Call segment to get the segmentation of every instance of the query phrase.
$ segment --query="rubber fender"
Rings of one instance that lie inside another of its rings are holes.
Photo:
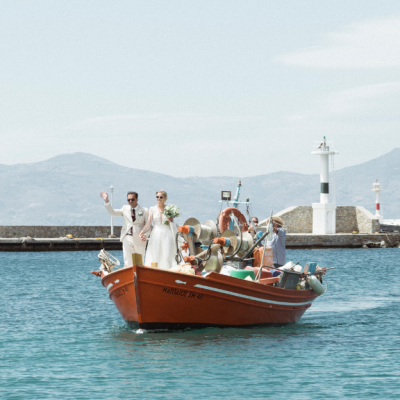
[[[309,285],[313,290],[315,292],[320,295],[324,293],[325,292],[325,288],[324,287],[315,275],[312,275],[307,278],[307,281]]]

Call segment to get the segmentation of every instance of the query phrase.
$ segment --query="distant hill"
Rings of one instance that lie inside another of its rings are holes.
[[[400,148],[396,148],[389,153],[364,163],[354,166],[341,169],[336,172],[336,184],[337,192],[336,197],[341,204],[363,206],[375,214],[375,194],[372,190],[372,184],[377,178],[383,186],[383,190],[381,194],[381,199],[382,211],[385,219],[394,218],[400,218]]]
[[[183,214],[179,220],[183,222],[188,217],[195,217],[202,221],[215,218],[220,210],[219,198],[222,190],[231,190],[234,195],[238,180],[242,181],[241,201],[249,197],[252,202],[252,214],[262,218],[269,215],[271,208],[276,212],[293,205],[308,205],[319,200],[319,174],[309,175],[290,172],[280,172],[250,177],[200,177],[176,178],[166,175],[143,170],[124,167],[99,157],[86,153],[63,154],[42,162],[26,164],[0,165],[0,177],[2,185],[0,200],[0,225],[108,225],[111,220],[103,205],[104,201],[98,196],[102,188],[109,192],[110,185],[114,185],[114,207],[119,208],[126,203],[126,191],[131,190],[139,192],[139,203],[147,208],[155,204],[155,192],[160,189],[168,191],[170,202],[179,206]],[[374,212],[375,195],[370,188],[377,177],[383,185],[382,206],[385,218],[400,218],[400,149],[395,149],[390,153],[362,164],[336,171],[336,197],[338,205],[361,205]],[[121,220],[117,218],[116,225]]]

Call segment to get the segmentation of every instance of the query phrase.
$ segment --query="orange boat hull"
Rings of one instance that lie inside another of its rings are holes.
[[[275,278],[263,279],[261,283],[252,282],[228,276],[212,273],[205,277],[184,274],[140,266],[135,266],[116,271],[110,274],[102,276],[102,284],[108,289],[109,295],[123,318],[130,327],[146,329],[176,329],[210,327],[243,327],[294,323],[299,320],[318,295],[313,290],[291,290],[275,287],[271,285]]]

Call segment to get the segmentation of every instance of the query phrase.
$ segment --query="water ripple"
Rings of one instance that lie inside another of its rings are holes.
[[[334,250],[289,250],[288,258],[301,263],[312,261],[338,268],[329,272],[329,291],[318,299],[297,324],[287,326],[244,329],[222,329],[212,328],[179,332],[157,332],[129,329],[122,320],[99,280],[89,272],[97,267],[97,252],[23,253],[2,253],[3,265],[7,265],[7,275],[3,275],[0,296],[2,307],[0,350],[1,399],[124,399],[128,398],[221,399],[264,398],[283,399],[344,399],[396,399],[400,397],[398,360],[400,356],[399,289],[400,280],[396,270],[400,265],[399,249],[338,249]]]

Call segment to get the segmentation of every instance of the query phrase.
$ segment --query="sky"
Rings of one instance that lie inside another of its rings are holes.
[[[361,163],[389,152],[400,145],[400,2],[383,0],[241,0],[161,0],[157,1],[113,0],[1,0],[0,12],[0,164],[12,164],[38,162],[64,153],[87,152],[129,167],[159,172],[178,177],[197,176],[251,176],[279,171],[319,173],[319,158],[311,155],[313,145],[325,135],[339,153],[335,158],[336,169]]]

